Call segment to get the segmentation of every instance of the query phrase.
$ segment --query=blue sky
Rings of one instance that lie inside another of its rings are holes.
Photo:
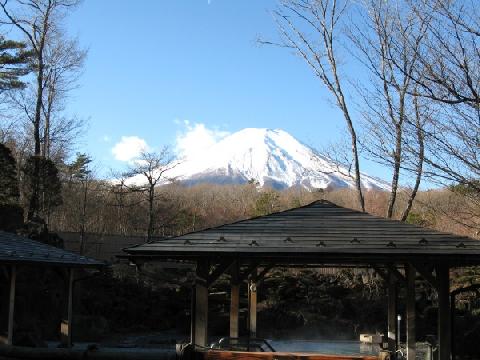
[[[68,28],[71,35],[78,36],[80,43],[90,50],[79,88],[72,96],[69,106],[70,111],[89,120],[88,132],[79,144],[79,151],[89,153],[95,160],[101,174],[106,174],[108,168],[118,168],[125,164],[115,158],[111,149],[125,137],[140,140],[157,149],[165,145],[175,146],[176,139],[200,124],[207,130],[233,132],[246,127],[282,128],[303,142],[320,149],[344,136],[343,118],[338,110],[330,104],[330,96],[303,61],[284,49],[257,45],[256,40],[259,36],[269,39],[276,39],[276,30],[269,11],[276,5],[274,0],[181,0],[167,1],[87,0],[68,19]],[[364,161],[363,171],[386,178],[388,174],[377,165]],[[355,68],[352,64],[346,71],[351,75]]]

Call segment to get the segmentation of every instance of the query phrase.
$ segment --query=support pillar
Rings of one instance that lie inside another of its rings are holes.
[[[239,271],[237,261],[232,265],[231,274],[231,284],[230,319],[230,329],[229,336],[232,338],[239,338],[239,310],[240,290],[240,286],[238,276]]]
[[[13,345],[13,340],[14,318],[15,297],[16,289],[16,282],[17,272],[16,265],[12,265],[11,268],[10,284],[9,303],[8,329],[7,341],[7,345]]]
[[[257,334],[257,270],[255,270],[253,274],[250,278],[248,284],[248,300],[249,312],[248,310],[249,318],[248,324],[249,326],[249,336],[252,338],[256,338]]]
[[[62,344],[67,348],[71,348],[73,344],[72,338],[73,318],[73,296],[74,274],[74,268],[69,268],[68,271],[68,279],[67,300],[66,315],[66,319],[62,321],[60,330],[61,340]]]
[[[190,329],[190,344],[195,344],[195,323],[196,295],[196,288],[195,284],[192,285],[191,294],[190,315],[190,320],[191,324]]]
[[[74,273],[74,269],[70,267],[69,274],[69,280],[68,299],[67,320],[68,326],[67,345],[68,349],[72,347],[72,341],[73,319],[73,295]]]
[[[406,324],[407,348],[407,360],[415,360],[416,354],[416,315],[415,292],[415,282],[416,272],[415,268],[411,265],[407,263],[405,270],[407,285]]]
[[[450,344],[451,348],[451,358],[454,359],[456,358],[456,349],[455,334],[455,330],[456,308],[456,294],[454,293],[450,293],[450,320],[451,328],[450,332],[451,336],[451,340]]]
[[[194,326],[194,337],[193,341],[196,346],[205,347],[207,346],[208,334],[208,289],[207,283],[209,272],[208,261],[198,261],[196,269],[195,296],[195,308],[194,321],[193,328]]]
[[[394,276],[390,272],[388,280],[388,315],[388,350],[394,354],[396,353],[397,347],[397,328],[396,324],[397,318],[397,307],[398,293],[397,282]]]
[[[438,306],[439,304],[438,313],[438,360],[451,360],[451,327],[450,306],[450,285],[449,270],[448,266],[442,265],[436,268],[438,283]]]

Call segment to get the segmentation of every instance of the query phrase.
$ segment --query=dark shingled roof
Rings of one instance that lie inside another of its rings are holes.
[[[470,238],[437,231],[422,227],[384,218],[338,206],[328,201],[321,200],[302,207],[233,223],[162,240],[143,244],[123,249],[133,258],[195,259],[201,257],[241,257],[247,259],[255,258],[266,260],[295,263],[301,260],[311,263],[358,262],[392,261],[397,262],[414,260],[437,261],[447,261],[452,265],[480,264],[480,241]]]
[[[94,259],[72,253],[56,247],[52,246],[11,233],[0,231],[0,263],[24,264],[33,264],[72,267],[97,267],[105,265],[105,263]]]

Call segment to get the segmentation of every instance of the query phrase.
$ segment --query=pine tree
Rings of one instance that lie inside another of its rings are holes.
[[[62,204],[61,183],[57,167],[53,161],[40,156],[30,156],[26,161],[23,168],[25,192],[28,198],[35,189],[34,188],[36,182],[38,186],[39,198],[39,204],[36,204],[41,211],[43,216],[47,218],[53,208]],[[39,169],[39,176],[36,180],[36,169]]]
[[[67,165],[67,171],[69,178],[69,182],[71,183],[75,182],[79,184],[81,188],[82,201],[79,203],[81,216],[79,223],[80,227],[80,254],[83,254],[85,250],[85,237],[87,213],[87,201],[89,186],[92,179],[92,171],[90,168],[90,164],[92,160],[87,154],[77,153],[76,159],[71,164]]]
[[[77,153],[76,158],[71,164],[67,165],[66,173],[68,173],[69,181],[72,182],[79,181],[81,182],[87,180],[91,174],[90,165],[92,160],[87,154]]]
[[[23,210],[19,205],[19,191],[16,167],[16,162],[9,148],[0,143],[0,230],[7,231],[15,231],[22,227],[23,223]]]
[[[20,79],[21,77],[26,75],[31,71],[30,62],[32,54],[31,51],[26,50],[26,46],[25,43],[5,39],[3,36],[0,36],[0,91],[3,91],[13,89],[20,89],[25,87],[25,85]]]
[[[19,197],[19,192],[17,175],[16,168],[16,162],[14,158],[11,153],[10,149],[4,145],[0,143],[0,205],[14,205],[18,203]]]

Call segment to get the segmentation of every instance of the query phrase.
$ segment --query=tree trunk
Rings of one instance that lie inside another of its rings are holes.
[[[154,204],[155,186],[151,183],[149,190],[149,213],[148,224],[147,237],[147,241],[150,241],[154,231],[154,218],[153,214],[154,210]]]
[[[387,211],[387,218],[392,218],[394,206],[396,201],[401,164],[402,140],[402,126],[400,123],[396,125],[396,140],[394,156],[394,163],[391,188],[388,204]]]
[[[352,126],[351,131],[352,153],[354,160],[355,182],[356,189],[358,202],[359,202],[361,210],[365,213],[365,204],[364,197],[361,185],[361,178],[359,161],[357,145],[357,140],[355,131]]]
[[[85,232],[86,216],[87,200],[88,184],[88,180],[86,179],[85,181],[83,194],[83,198],[82,211],[81,218],[80,239],[80,254],[83,255],[85,251]]]
[[[346,120],[351,139],[351,147],[353,162],[354,163],[355,183],[357,197],[361,210],[365,213],[365,204],[363,192],[361,184],[361,180],[360,165],[358,153],[357,135],[350,116],[344,99],[343,94],[337,82],[338,92],[340,95],[339,104],[344,114],[345,120]]]
[[[416,118],[416,131],[417,139],[419,144],[418,161],[416,171],[416,181],[408,200],[407,205],[403,212],[401,216],[401,221],[406,221],[409,214],[413,205],[413,202],[416,197],[420,184],[423,173],[424,154],[425,152],[424,137],[422,125],[420,119],[421,119],[419,111],[418,102],[416,96],[414,99]]]
[[[39,195],[40,173],[40,166],[39,161],[41,154],[41,148],[40,129],[42,105],[43,89],[43,73],[44,69],[43,58],[43,44],[37,53],[38,59],[37,88],[35,114],[33,125],[34,135],[34,154],[35,156],[34,169],[31,198],[29,202],[28,219],[31,220],[37,216],[38,216],[39,204]]]

